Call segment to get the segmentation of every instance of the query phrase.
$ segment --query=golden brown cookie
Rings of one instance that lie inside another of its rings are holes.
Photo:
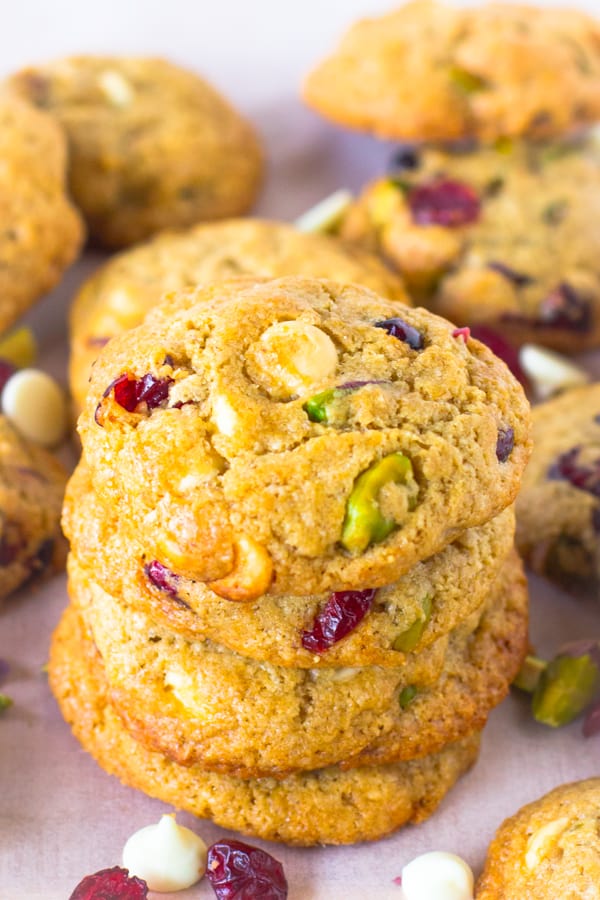
[[[534,450],[517,504],[518,521],[517,534],[518,546],[531,567],[538,573],[557,581],[569,590],[586,589],[596,590],[600,581],[600,384],[596,383],[570,390],[559,396],[535,407],[533,415],[534,427]]]
[[[83,228],[79,217],[65,193],[66,150],[64,137],[52,118],[19,99],[2,94],[0,98],[0,219],[3,223],[0,232],[0,333],[6,329],[57,283],[65,270],[77,257],[83,238]]]
[[[49,681],[64,716],[78,739],[104,769],[128,784],[200,817],[213,819],[217,824],[259,837],[297,845],[344,844],[380,838],[410,821],[421,822],[432,813],[459,777],[474,763],[478,752],[480,736],[476,733],[430,757],[396,765],[367,767],[343,773],[336,767],[290,776],[284,780],[266,779],[244,780],[201,770],[196,766],[179,766],[157,752],[147,750],[130,736],[108,701],[104,676],[98,655],[73,607],[67,609],[53,639],[49,667]]]
[[[310,74],[303,89],[306,102],[333,121],[387,138],[440,141],[476,136],[489,142],[504,136],[546,137],[559,135],[600,118],[600,24],[584,13],[571,9],[553,9],[507,3],[490,3],[466,9],[426,0],[416,0],[378,18],[360,20],[347,32],[336,51]]]
[[[100,349],[110,338],[138,325],[166,291],[181,290],[200,284],[245,274],[266,277],[301,275],[324,277],[343,282],[358,282],[389,298],[410,303],[398,278],[374,256],[355,246],[342,245],[337,239],[326,235],[302,233],[288,224],[250,219],[204,224],[186,231],[161,235],[144,245],[134,248],[111,259],[85,283],[74,300],[71,315],[70,385],[76,408],[80,412],[88,386],[91,367]]]
[[[600,807],[600,778],[591,778],[584,781],[563,785],[524,807],[500,826],[489,849],[484,871],[477,884],[476,900],[559,900],[598,900],[600,896],[600,838],[598,830],[598,811]]]
[[[45,450],[21,437],[4,416],[0,416],[0,600],[31,579],[64,563],[65,549],[60,529],[60,514],[67,475],[61,464]]]
[[[161,59],[105,56],[76,56],[19,72],[8,81],[10,89],[53,115],[66,132],[69,144],[69,181],[71,193],[84,215],[92,237],[110,247],[128,246],[164,228],[190,225],[205,219],[221,218],[245,212],[253,203],[261,177],[262,153],[252,128],[213,87],[197,75]]]
[[[142,326],[111,341],[99,356],[79,427],[85,458],[98,495],[122,515],[121,531],[133,533],[147,556],[177,575],[208,583],[212,591],[229,599],[254,599],[267,592],[301,594],[346,589],[372,589],[398,579],[419,561],[441,550],[463,531],[487,521],[512,503],[530,450],[529,409],[521,388],[502,362],[476,340],[465,341],[449,323],[423,310],[403,309],[365,289],[300,277],[258,283],[232,282],[203,288],[156,308]]]
[[[412,295],[423,304],[461,326],[484,324],[497,330],[515,344],[533,342],[571,353],[600,345],[600,260],[597,250],[600,240],[600,152],[593,140],[575,140],[535,145],[505,141],[494,146],[452,150],[405,148],[398,153],[389,176],[372,181],[348,211],[340,228],[341,236],[379,254],[402,274]]]
[[[408,651],[419,653],[456,627],[483,603],[513,545],[514,513],[511,507],[485,525],[469,530],[433,558],[416,564],[399,581],[381,588],[368,600],[364,616],[344,638],[334,641],[323,651],[315,652],[312,637],[323,619],[341,621],[346,610],[351,611],[356,592],[334,598],[326,593],[304,596],[268,594],[250,603],[232,603],[209,590],[203,583],[181,578],[161,580],[159,567],[149,567],[133,536],[123,542],[116,514],[98,501],[84,464],[80,464],[69,485],[63,512],[63,526],[79,563],[105,590],[154,619],[158,623],[194,641],[204,636],[245,656],[283,666],[296,666],[313,669],[334,666],[402,666]]]

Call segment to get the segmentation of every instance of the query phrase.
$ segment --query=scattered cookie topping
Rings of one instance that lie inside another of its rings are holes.
[[[465,861],[457,855],[443,851],[433,851],[418,856],[403,868],[401,884],[405,900],[472,900],[474,881],[472,871]]]
[[[200,837],[188,828],[178,825],[174,814],[162,815],[158,823],[141,829],[133,834],[126,843],[123,852],[123,865],[133,874],[143,879],[151,891],[166,892],[183,890],[190,887],[202,878],[206,869],[207,847]]]

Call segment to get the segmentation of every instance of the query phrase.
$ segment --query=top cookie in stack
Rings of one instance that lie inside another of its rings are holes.
[[[600,219],[600,160],[594,138],[584,132],[600,118],[600,24],[581,12],[492,3],[468,9],[419,0],[377,19],[359,22],[349,31],[337,51],[310,75],[305,86],[306,101],[334,121],[407,142],[393,158],[389,174],[369,185],[350,210],[340,229],[344,237],[375,249],[406,277],[411,290],[423,303],[461,325],[491,324],[517,343],[532,341],[569,352],[600,344],[600,270],[597,263],[595,223]]]

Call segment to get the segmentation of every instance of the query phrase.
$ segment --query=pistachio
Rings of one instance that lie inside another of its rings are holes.
[[[346,513],[342,530],[341,543],[350,553],[357,554],[363,552],[372,543],[377,543],[385,539],[398,525],[394,520],[386,517],[381,512],[378,500],[382,488],[389,483],[404,484],[412,474],[412,466],[410,461],[403,453],[395,452],[384,457],[373,464],[358,476],[347,502]]]
[[[20,327],[3,336],[0,340],[0,359],[4,360],[19,368],[31,367],[34,363],[37,355],[37,342],[33,333],[28,327]]]
[[[558,837],[563,833],[568,826],[570,821],[568,817],[562,817],[546,824],[535,831],[529,839],[525,859],[526,866],[530,870],[534,870],[546,857],[550,855]]]
[[[295,220],[295,226],[299,231],[317,233],[328,233],[335,232],[346,212],[353,201],[353,196],[349,190],[339,189],[312,207]]]
[[[303,405],[303,409],[307,412],[309,419],[314,422],[325,423],[329,423],[335,402],[346,395],[355,392],[360,388],[370,384],[383,384],[383,381],[378,381],[370,380],[368,381],[358,381],[348,382],[331,389],[320,392],[307,400]]]
[[[482,90],[486,87],[486,81],[479,76],[459,66],[455,65],[450,68],[450,78],[454,86],[462,92],[466,94],[472,94]]]
[[[600,671],[588,653],[580,656],[559,655],[551,661],[541,674],[533,696],[532,708],[535,719],[539,722],[554,727],[559,727],[572,721],[591,703],[600,689]]]
[[[547,662],[542,659],[532,655],[528,655],[525,659],[522,666],[513,682],[513,686],[528,693],[533,693],[538,685],[541,676],[547,666]]]
[[[431,617],[432,607],[432,597],[427,594],[421,602],[422,610],[422,615],[417,618],[408,629],[401,633],[393,642],[393,649],[398,651],[407,652],[411,652],[418,644]]]
[[[402,709],[406,709],[415,698],[417,694],[417,689],[414,685],[410,685],[402,689],[399,696],[399,704]]]

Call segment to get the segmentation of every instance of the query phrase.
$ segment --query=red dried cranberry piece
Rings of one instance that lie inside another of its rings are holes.
[[[375,323],[375,327],[383,329],[392,336],[408,344],[414,350],[419,350],[423,349],[424,343],[423,333],[400,318],[395,317],[386,320],[382,320]]]
[[[414,222],[420,225],[430,225],[434,224],[449,227],[457,227],[475,222],[480,216],[480,202],[478,196],[472,188],[464,183],[447,179],[439,179],[412,189],[408,195],[408,201]]]
[[[173,382],[172,378],[161,379],[157,379],[150,374],[145,374],[142,379],[138,381],[136,390],[138,403],[145,402],[149,409],[153,409],[165,402],[168,398],[170,387]]]
[[[311,652],[322,653],[353,631],[369,611],[377,591],[373,589],[335,592],[331,594],[322,610],[316,616],[311,630],[302,632],[302,646]]]
[[[137,393],[137,380],[125,373],[114,380],[105,392],[104,396],[108,396],[112,389],[114,396],[115,402],[125,409],[129,412],[133,412],[138,404]]]
[[[514,447],[514,429],[510,427],[505,429],[499,429],[496,448],[496,455],[499,462],[506,462],[511,454]]]
[[[600,701],[591,706],[586,713],[583,724],[583,733],[585,737],[591,737],[599,733],[600,733]]]
[[[519,288],[527,286],[534,283],[535,279],[525,273],[521,273],[513,269],[507,265],[500,262],[492,261],[487,264],[488,268],[493,270],[504,276],[509,281]]]
[[[218,900],[286,900],[288,893],[288,886],[281,863],[265,851],[239,841],[232,841],[223,840],[212,845],[208,850],[206,876],[210,882]]]
[[[127,869],[116,866],[111,868],[104,869],[86,877],[79,883],[68,900],[147,900],[148,894],[148,888],[146,882],[135,876],[130,877]]]
[[[579,295],[566,281],[556,287],[541,303],[536,323],[539,327],[562,328],[573,331],[586,332],[590,330],[592,317],[590,303]]]
[[[138,379],[125,372],[108,385],[103,394],[103,400],[112,392],[116,403],[129,412],[135,412],[140,404],[144,403],[148,410],[156,408],[165,402],[168,398],[170,387],[174,380],[170,378],[158,379],[149,373]],[[102,425],[100,419],[101,403],[97,407],[95,413],[95,420],[97,424]]]
[[[600,498],[600,457],[593,461],[592,466],[579,464],[578,459],[582,446],[575,446],[559,456],[548,470],[548,477],[552,480],[566,480],[574,487]]]
[[[382,380],[367,380],[365,381],[349,381],[344,383],[337,386],[336,390],[355,390],[367,385],[376,384],[388,384],[389,382]]]
[[[173,597],[177,597],[177,592],[178,576],[158,561],[154,560],[144,566],[144,572],[153,585],[169,594]]]
[[[452,337],[456,339],[462,338],[465,344],[466,344],[469,339],[471,335],[471,329],[465,326],[463,327],[457,328],[452,331]]]
[[[530,387],[529,380],[526,375],[520,364],[518,351],[501,335],[495,330],[483,325],[475,325],[471,327],[471,336],[483,343],[497,356],[506,364],[512,373],[520,382],[527,391]]]
[[[0,391],[3,389],[6,383],[9,379],[16,371],[16,367],[6,360],[0,358]]]

